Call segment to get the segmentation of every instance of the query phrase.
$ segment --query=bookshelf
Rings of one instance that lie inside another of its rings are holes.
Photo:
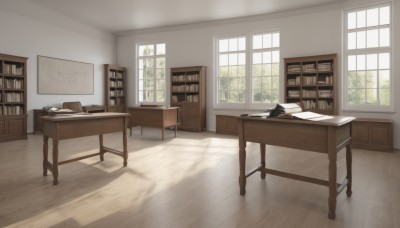
[[[105,80],[105,107],[106,111],[111,112],[126,112],[126,88],[127,81],[126,80],[126,68],[114,65],[108,64],[104,64]]]
[[[206,71],[206,66],[194,66],[192,67],[187,67],[171,68],[171,87],[170,103],[172,107],[179,107],[180,111],[179,115],[180,121],[179,129],[198,132],[206,130],[206,100],[205,93]]]
[[[27,89],[26,82],[27,68],[26,70],[27,62],[27,58],[23,57],[1,54],[0,55],[0,142],[22,139],[27,139]]]
[[[323,114],[333,115],[337,114],[337,88],[336,84],[337,76],[336,68],[337,54],[331,54],[327,55],[323,55],[302,57],[290,58],[284,58],[285,76],[285,103],[296,103],[301,106],[304,111],[310,111]]]

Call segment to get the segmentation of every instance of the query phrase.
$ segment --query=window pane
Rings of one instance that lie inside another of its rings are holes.
[[[357,70],[365,70],[365,55],[357,55]]]
[[[232,103],[238,103],[238,91],[230,91],[229,93],[229,97],[228,101]]]
[[[365,48],[366,46],[366,32],[364,31],[359,31],[361,32],[357,32],[357,49]]]
[[[245,92],[243,91],[238,91],[238,100],[239,98],[238,102],[240,103],[244,103],[245,101]]]
[[[272,64],[263,64],[262,69],[262,75],[265,76],[272,76]]]
[[[220,68],[219,66],[219,77],[228,77],[229,71],[229,67],[225,66],[221,66]]]
[[[357,12],[357,28],[361,28],[366,26],[366,11],[361,11]]]
[[[271,48],[272,46],[272,35],[270,34],[264,34],[263,37],[263,48]]]
[[[347,23],[348,21],[347,25],[348,29],[352,29],[356,28],[356,12],[353,12],[348,14]]]
[[[230,67],[232,65],[237,65],[238,63],[238,54],[229,54],[229,63]]]
[[[164,43],[162,44],[157,44],[156,47],[156,54],[159,55],[165,55],[166,51],[165,50],[165,45]]]
[[[272,54],[272,62],[275,63],[279,63],[280,55],[279,56],[279,51],[273,51]]]
[[[139,48],[139,56],[144,56],[146,46],[144,45],[140,45]]]
[[[165,80],[157,80],[156,89],[159,90],[165,90]]]
[[[272,61],[271,52],[264,52],[262,53],[263,57],[261,58],[263,58],[262,62],[265,63],[271,63]]]
[[[244,38],[239,38],[239,51],[247,50],[246,49],[246,39]]]
[[[377,75],[377,71],[367,71],[366,74],[366,88],[378,88]]]
[[[143,70],[139,70],[139,79],[143,79]]]
[[[262,43],[262,35],[257,35],[253,36],[253,49],[258,49],[262,48],[263,44]]]
[[[380,10],[380,17],[379,24],[381,25],[390,24],[390,7],[388,6],[384,7],[381,7]]]
[[[389,106],[390,104],[390,90],[388,89],[380,89],[379,92],[379,101],[381,105],[384,105]]]
[[[380,53],[379,56],[379,69],[389,69],[390,67],[390,58],[389,53]]]
[[[160,102],[165,102],[165,95],[164,91],[157,91],[157,99],[156,97],[157,100],[155,101]]]
[[[222,66],[228,66],[228,54],[221,54],[223,55],[219,55],[219,65]]]
[[[373,29],[375,30],[368,30],[367,33],[367,47],[369,48],[374,47],[378,47],[378,40],[379,42],[378,35],[378,29]]]
[[[260,64],[262,61],[262,54],[260,53],[253,53],[253,64]]]
[[[349,72],[348,75],[348,88],[357,88],[357,73],[355,72]]]
[[[229,66],[229,77],[237,77],[238,73],[238,67],[236,66]]]
[[[153,56],[154,54],[154,45],[146,45],[146,50],[145,48],[144,55],[147,56]]]
[[[246,62],[245,53],[239,53],[238,56],[238,65],[245,65]]]
[[[165,68],[165,58],[157,58],[156,61],[156,68]]]
[[[349,50],[357,48],[356,47],[356,33],[354,32],[352,33],[348,33],[348,48]]]
[[[262,77],[262,87],[263,91],[267,91],[272,89],[272,77]]]
[[[253,92],[253,102],[261,102],[262,100],[262,82],[261,77],[255,77],[257,78],[253,78],[252,82]]]
[[[139,59],[138,69],[139,67],[139,69],[143,69],[144,63],[143,64],[143,59]]]
[[[255,64],[257,65],[253,65],[252,69],[252,73],[253,77],[256,76],[262,76],[262,65],[260,64]]]
[[[143,90],[144,89],[144,85],[143,80],[139,80],[139,90]]]
[[[235,38],[231,39],[229,39],[229,51],[237,51],[238,49],[238,42],[236,41],[239,41]]]
[[[241,90],[245,90],[245,78],[238,78],[238,89]]]
[[[379,21],[378,15],[379,13],[378,8],[373,9],[367,10],[367,26],[374,26],[378,25],[378,19]]]
[[[377,102],[377,89],[368,89],[366,90],[367,94],[367,97],[366,102],[369,104],[376,104]]]
[[[363,71],[359,72],[357,72],[357,88],[364,88],[366,87],[365,82],[365,72]]]
[[[156,72],[156,77],[159,79],[164,79],[165,82],[165,69],[157,69]]]
[[[348,70],[351,71],[356,70],[356,56],[354,55],[350,55],[352,56],[348,56]]]
[[[279,64],[275,64],[277,63],[273,64],[272,65],[272,75],[279,75]]]
[[[222,40],[219,40],[219,52],[227,52],[228,50],[228,40],[226,39]]]
[[[245,77],[246,75],[246,68],[243,64],[242,66],[238,66],[238,77]]]
[[[376,54],[371,54],[367,55],[367,70],[373,69],[377,69],[378,67],[378,55]]]
[[[280,36],[279,33],[274,33],[273,36],[273,40],[272,44],[274,44],[271,46],[275,47],[279,47],[280,45],[280,39],[279,41]]]
[[[390,33],[389,28],[383,28],[385,29],[380,29],[379,36],[380,40],[379,38],[379,43],[381,47],[386,47],[390,45]]]
[[[384,89],[390,89],[390,71],[388,70],[382,70],[380,71],[379,72],[379,88]]]
[[[229,88],[229,82],[230,78],[220,78],[219,81],[219,89],[222,90],[228,90]]]

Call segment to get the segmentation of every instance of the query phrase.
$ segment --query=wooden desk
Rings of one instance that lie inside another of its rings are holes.
[[[42,109],[34,109],[33,111],[34,115],[33,124],[34,124],[34,128],[33,133],[42,132],[42,121],[41,117],[49,115],[50,114]],[[90,105],[88,106],[82,106],[83,111],[89,113],[105,112],[105,107],[101,105]]]
[[[179,108],[177,107],[164,108],[160,107],[128,107],[127,110],[131,116],[130,131],[130,135],[132,135],[132,127],[141,126],[141,133],[143,133],[143,127],[147,127],[162,128],[162,140],[164,140],[164,128],[175,127],[175,136],[176,138],[177,127],[179,124],[178,119],[179,121],[178,112]]]
[[[47,170],[52,172],[54,179],[53,184],[57,186],[59,173],[58,166],[75,161],[99,155],[101,161],[104,161],[104,152],[109,152],[117,155],[123,157],[124,161],[122,165],[126,166],[128,157],[127,148],[127,143],[126,130],[129,114],[123,113],[95,113],[91,114],[63,114],[51,116],[45,116],[41,117],[43,124],[43,175],[47,177]],[[59,140],[82,137],[93,135],[99,135],[100,152],[64,161],[58,161],[58,146]],[[123,131],[123,152],[108,148],[103,146],[103,134],[111,133]],[[53,145],[53,163],[48,162],[48,139],[52,137]]]
[[[265,179],[266,173],[270,174],[316,184],[329,186],[329,210],[328,217],[335,220],[336,199],[337,195],[347,186],[347,196],[351,196],[352,172],[351,135],[351,123],[356,118],[350,117],[343,117],[337,116],[332,119],[319,121],[289,120],[274,118],[269,119],[253,117],[238,117],[239,149],[240,173],[239,177],[240,195],[246,194],[246,178],[258,171],[261,171],[261,178]],[[329,164],[329,180],[327,181],[283,172],[266,168],[265,165],[265,146],[266,144],[323,153],[328,154]],[[255,169],[247,174],[245,170],[246,158],[246,142],[251,142],[260,143],[261,161],[260,165]],[[346,146],[346,160],[347,174],[345,180],[340,184],[336,184],[337,174],[337,153]]]

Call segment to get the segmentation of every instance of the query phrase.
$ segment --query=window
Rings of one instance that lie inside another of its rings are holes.
[[[142,44],[137,46],[138,53],[137,54],[137,73],[138,97],[137,101],[145,103],[166,103],[166,65],[165,67],[166,59],[166,47],[165,43],[156,43],[154,44]]]
[[[344,86],[345,84],[344,108],[349,110],[372,111],[390,111],[393,106],[393,102],[391,84],[391,49],[392,45],[391,40],[391,8],[389,3],[382,5],[347,11],[345,13],[344,36],[345,34],[344,51]]]
[[[216,91],[217,95],[216,104],[217,107],[238,107],[243,108],[254,107],[260,104],[265,108],[265,104],[276,104],[279,100],[279,82],[280,56],[279,52],[280,40],[279,32],[267,33],[255,34],[250,37],[251,42],[247,42],[248,36],[241,36],[216,39],[216,76]],[[251,61],[251,65],[246,63]]]
[[[236,37],[234,38],[220,39],[218,42],[218,94],[218,103],[245,103],[245,92],[246,64],[246,37]]]
[[[253,35],[252,44],[253,51],[252,58],[252,103],[279,103],[279,64],[280,60],[279,45],[279,33],[267,33],[265,34]]]

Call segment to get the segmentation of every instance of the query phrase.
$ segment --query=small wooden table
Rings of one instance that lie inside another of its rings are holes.
[[[179,124],[179,120],[178,113],[179,107],[171,107],[167,108],[163,107],[128,107],[127,110],[131,116],[130,131],[130,135],[132,135],[132,127],[141,126],[141,135],[143,132],[143,127],[147,127],[162,128],[162,140],[164,140],[164,129],[167,128],[174,127],[175,131],[175,138],[177,131],[177,127]]]
[[[47,177],[47,170],[52,172],[54,179],[53,184],[57,186],[59,173],[58,166],[83,159],[99,155],[102,162],[104,159],[104,153],[107,152],[123,157],[124,161],[122,165],[127,166],[128,153],[127,152],[127,143],[126,128],[128,124],[128,120],[129,114],[125,113],[94,113],[92,114],[63,114],[52,116],[45,116],[41,117],[43,124],[43,175]],[[100,151],[97,153],[87,155],[63,161],[58,161],[58,156],[59,152],[58,148],[59,140],[90,136],[92,135],[99,135]],[[111,133],[123,131],[123,152],[103,146],[103,134]],[[53,145],[53,163],[48,162],[48,139],[52,137]]]
[[[266,173],[270,174],[311,183],[328,186],[329,188],[329,210],[328,217],[335,220],[336,200],[337,195],[347,186],[347,196],[351,196],[352,192],[352,156],[350,144],[351,144],[351,124],[355,117],[346,117],[336,116],[331,119],[316,121],[292,120],[273,118],[267,118],[249,117],[238,117],[239,156],[240,166],[239,184],[241,196],[246,193],[246,178],[258,171],[261,172],[261,178],[265,179]],[[265,144],[316,152],[328,154],[329,164],[329,180],[327,181],[269,169],[265,167]],[[251,142],[260,143],[261,159],[260,165],[252,171],[246,174],[246,142]],[[337,184],[337,154],[342,148],[346,148],[346,160],[347,174],[345,179],[341,184]]]

